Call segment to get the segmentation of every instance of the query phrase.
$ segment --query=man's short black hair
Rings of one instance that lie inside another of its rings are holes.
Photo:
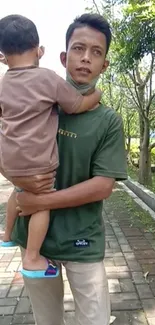
[[[110,46],[111,41],[111,37],[112,38],[110,26],[106,19],[102,16],[98,14],[91,14],[87,13],[89,14],[84,14],[79,17],[77,17],[74,21],[69,27],[66,34],[66,51],[68,48],[69,42],[75,29],[85,27],[87,26],[92,28],[104,34],[106,38],[107,47],[106,52],[107,54]]]
[[[38,46],[39,44],[39,37],[36,26],[35,25],[32,21],[25,17],[20,15],[10,15],[5,17],[0,20],[0,51],[4,54],[6,55],[21,54]]]

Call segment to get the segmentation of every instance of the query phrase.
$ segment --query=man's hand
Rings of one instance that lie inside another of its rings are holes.
[[[46,193],[51,192],[52,187],[53,188],[55,181],[56,172],[51,172],[51,173],[40,175],[25,177],[13,177],[13,180],[11,180],[16,187],[22,188],[26,191],[38,194],[42,193]]]
[[[16,207],[18,214],[19,212],[19,216],[28,216],[41,210],[38,204],[38,198],[39,196],[41,201],[41,195],[39,195],[28,192],[24,191],[26,192],[18,192],[16,195],[17,209]]]

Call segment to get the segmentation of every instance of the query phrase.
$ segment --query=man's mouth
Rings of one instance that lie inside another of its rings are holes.
[[[79,68],[75,69],[83,74],[90,74],[91,72],[92,71],[88,68],[80,67],[82,68]]]

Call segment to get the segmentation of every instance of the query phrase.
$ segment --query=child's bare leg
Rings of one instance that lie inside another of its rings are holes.
[[[23,268],[29,270],[43,270],[47,268],[47,261],[44,257],[40,255],[40,249],[41,247],[47,232],[49,224],[49,211],[45,210],[47,211],[40,211],[32,215],[29,223],[28,236],[27,248],[25,254],[25,256],[23,262]]]
[[[4,235],[3,240],[4,242],[8,242],[11,241],[11,235],[15,221],[15,220],[18,215],[17,211],[16,210],[16,194],[15,189],[11,194],[8,201],[7,205],[6,216],[6,226]],[[11,181],[11,178],[9,177],[8,176],[2,168],[0,165],[0,174],[2,174],[7,180]]]
[[[18,215],[17,211],[16,210],[16,193],[14,190],[9,198],[7,205],[6,216],[6,226],[5,233],[3,239],[4,243],[5,242],[11,241],[11,235],[16,218]]]
[[[27,246],[24,259],[23,260],[23,269],[29,271],[34,271],[47,270],[48,263],[47,262],[46,258],[40,255],[40,250],[46,235],[49,225],[50,212],[47,210],[45,211],[40,211],[32,215],[29,222]],[[28,188],[29,188],[29,183],[31,184],[32,180],[30,179],[33,177],[19,177],[19,183],[18,181],[18,177],[14,178],[13,179],[13,183],[18,184],[20,184],[20,186],[23,190],[27,190],[25,188],[25,183]],[[51,187],[53,184],[51,179],[51,181]],[[21,273],[25,276],[23,272]]]

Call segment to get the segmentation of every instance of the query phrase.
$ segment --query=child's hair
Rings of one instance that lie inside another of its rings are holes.
[[[5,55],[22,54],[27,51],[31,50],[39,46],[39,37],[37,29],[35,25],[32,21],[25,17],[20,15],[10,15],[5,17],[0,20],[0,51]]]

